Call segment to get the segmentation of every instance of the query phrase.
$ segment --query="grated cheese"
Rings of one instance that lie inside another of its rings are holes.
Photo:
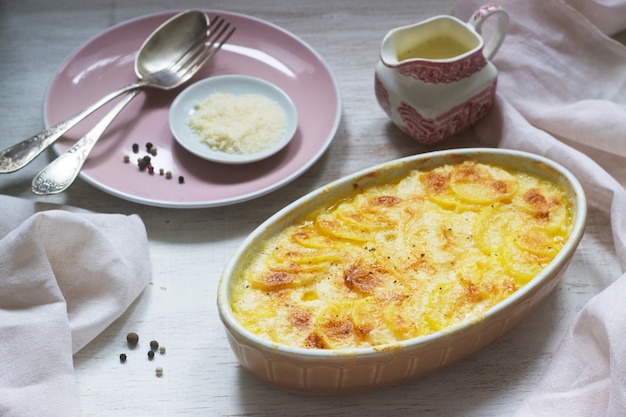
[[[194,106],[196,111],[189,117],[188,125],[201,137],[201,141],[205,143],[214,150],[236,154],[247,154],[260,152],[272,146],[283,136],[286,128],[286,115],[280,106],[272,100],[264,96],[255,94],[235,95],[227,93],[214,93]]]

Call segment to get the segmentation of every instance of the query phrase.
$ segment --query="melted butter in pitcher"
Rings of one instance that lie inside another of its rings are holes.
[[[444,35],[440,36],[432,37],[412,45],[408,48],[402,51],[398,51],[397,60],[402,61],[412,59],[428,59],[433,60],[450,59],[468,52],[473,49],[455,37]]]

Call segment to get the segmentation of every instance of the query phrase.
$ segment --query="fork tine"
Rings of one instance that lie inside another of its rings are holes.
[[[207,48],[200,51],[203,53],[207,51],[211,50],[210,56],[203,61],[205,62],[212,57],[230,37],[235,28],[220,42],[217,47],[215,45],[220,39],[224,34],[226,30],[230,27],[230,23],[226,23],[226,26],[220,30],[225,20],[219,16],[215,16],[211,23],[209,27],[209,35],[207,38],[207,42],[210,41],[207,46]]]
[[[202,55],[210,48],[212,48],[216,40],[220,37],[222,32],[218,32],[219,28],[221,27],[225,20],[219,17],[220,16],[215,16],[211,21],[207,30],[208,33],[209,34],[202,39],[202,44],[195,48],[191,56],[186,57],[185,61],[181,65],[181,66],[185,65],[198,59]],[[229,25],[227,23],[227,28]]]
[[[209,36],[210,38],[211,34],[216,32],[223,23],[224,21],[225,20],[218,15],[216,15],[211,21],[209,25],[208,29],[211,33],[210,32]]]
[[[207,31],[198,36],[185,52],[167,68],[171,71],[177,72],[189,62],[197,58],[197,56],[203,53],[206,48],[206,45],[213,33],[214,26],[220,27],[224,19],[216,21],[217,20],[212,19],[207,27]],[[219,19],[218,15],[215,19]]]
[[[203,53],[208,52],[203,58],[199,56],[195,63],[188,68],[185,74],[194,73],[198,69],[206,64],[206,62],[213,58],[215,55],[230,38],[236,30],[236,27],[232,27],[229,32],[228,30],[230,27],[230,23],[227,23],[225,27],[221,29],[214,39],[210,43],[207,49],[203,50]],[[218,25],[217,29],[222,25]]]

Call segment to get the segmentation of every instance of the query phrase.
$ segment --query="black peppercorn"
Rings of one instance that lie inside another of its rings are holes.
[[[150,350],[147,354],[149,359],[152,360],[154,357],[154,351]]]
[[[134,153],[138,153],[139,149],[139,145],[136,143],[135,142],[132,146],[132,149]]]
[[[127,357],[127,355],[123,353],[119,355],[120,360],[123,364],[126,361]]]
[[[128,333],[126,338],[129,345],[132,346],[136,346],[139,340],[139,336],[134,332],[130,332],[132,333]]]
[[[183,176],[179,176],[178,178],[178,182],[181,184],[184,183],[184,178]]]

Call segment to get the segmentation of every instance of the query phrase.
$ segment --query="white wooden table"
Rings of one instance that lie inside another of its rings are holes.
[[[389,2],[368,0],[267,0],[161,1],[1,0],[0,11],[0,149],[42,130],[42,102],[50,79],[66,57],[83,43],[113,25],[138,16],[174,9],[207,8],[239,12],[277,24],[307,42],[324,57],[336,76],[343,98],[343,116],[336,137],[325,155],[306,173],[288,185],[265,196],[232,206],[201,209],[168,209],[138,205],[109,195],[79,180],[66,193],[52,197],[35,197],[30,190],[30,180],[55,155],[49,150],[20,172],[0,176],[0,193],[41,201],[69,204],[98,212],[138,213],[148,229],[153,276],[149,286],[121,318],[74,357],[84,416],[327,416],[510,416],[538,380],[561,338],[584,303],[620,274],[613,247],[608,219],[603,213],[591,210],[586,236],[559,286],[530,318],[494,344],[448,370],[395,387],[347,396],[310,396],[286,392],[264,385],[242,371],[229,348],[215,305],[217,282],[227,260],[245,236],[270,215],[298,197],[334,179],[384,161],[424,151],[390,124],[373,95],[373,71],[382,37],[389,29],[452,10],[453,0],[394,0]],[[151,362],[144,358],[146,349],[128,352],[124,337],[130,330],[139,333],[145,348],[149,339],[158,339],[168,350]],[[118,355],[126,350],[130,361],[121,366]],[[157,379],[154,367],[163,366],[165,375]]]

